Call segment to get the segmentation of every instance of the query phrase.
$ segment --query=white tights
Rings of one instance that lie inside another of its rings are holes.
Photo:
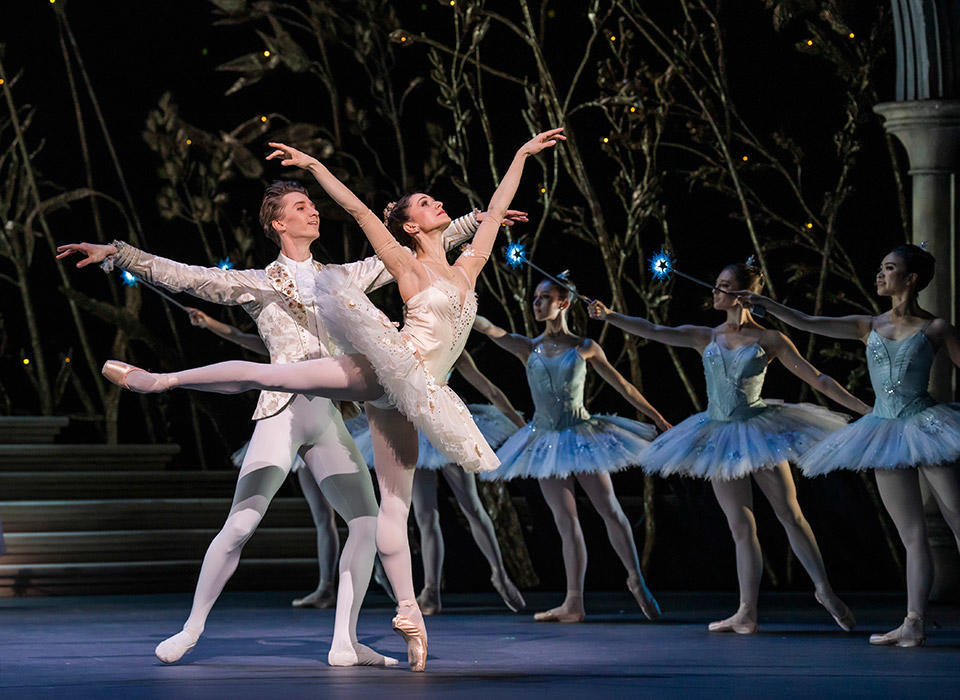
[[[298,469],[296,474],[305,498],[308,504],[317,533],[318,583],[317,588],[318,592],[333,585],[339,554],[340,545],[334,509],[324,496],[322,490],[309,469]]]
[[[753,495],[751,477],[746,476],[735,480],[711,480],[713,490],[727,520],[735,545],[741,610],[751,622],[757,622],[757,605],[762,568],[762,557],[753,510]],[[815,537],[798,504],[794,482],[788,464],[784,461],[773,468],[761,470],[751,475],[772,507],[776,516],[786,532],[791,548],[814,583],[818,595],[827,602],[829,610],[838,608],[836,595],[831,587]]]
[[[919,481],[919,472],[927,480],[939,508],[960,547],[960,470],[951,466],[925,466],[918,469],[874,469],[879,492],[885,507],[893,521],[906,551],[907,597],[907,611],[924,618],[933,580],[933,570],[932,557],[928,538]]]

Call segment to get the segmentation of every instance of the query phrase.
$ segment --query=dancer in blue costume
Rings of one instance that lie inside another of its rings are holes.
[[[423,615],[438,614],[442,608],[440,590],[445,548],[439,520],[437,493],[438,472],[442,474],[451,489],[468,524],[474,540],[491,569],[491,583],[511,612],[517,612],[526,605],[522,595],[507,573],[493,524],[480,499],[474,475],[465,472],[440,453],[421,432],[419,436],[419,453],[412,497],[414,515],[420,532],[420,544],[424,573],[424,586],[417,599]],[[452,367],[490,402],[486,404],[468,404],[467,408],[481,433],[491,448],[496,449],[525,422],[501,389],[479,370],[470,354],[464,351]],[[368,464],[374,465],[374,458],[369,427],[365,415],[346,421],[347,427]],[[522,539],[512,545],[523,547]]]
[[[781,333],[761,327],[735,296],[719,290],[751,289],[759,293],[763,280],[756,266],[740,263],[725,267],[716,280],[712,307],[727,314],[726,322],[714,328],[690,325],[671,327],[657,325],[645,319],[614,313],[599,301],[591,303],[590,314],[628,332],[669,345],[694,348],[702,353],[708,393],[708,410],[690,417],[655,439],[638,460],[648,473],[664,475],[676,473],[708,479],[728,522],[735,544],[741,606],[732,617],[709,624],[710,631],[749,634],[757,631],[759,586],[762,572],[762,558],[753,511],[752,481],[756,481],[784,528],[794,552],[815,584],[815,596],[845,631],[855,626],[854,616],[832,589],[815,537],[800,508],[789,465],[814,444],[845,425],[846,417],[809,404],[789,404],[761,399],[760,394],[768,364],[776,360],[816,390],[859,414],[868,413],[869,407],[845,391],[836,381],[818,371],[800,355],[791,341]]]
[[[932,364],[937,350],[944,347],[954,365],[960,366],[960,337],[955,327],[921,308],[916,295],[933,279],[935,262],[931,254],[915,245],[900,245],[884,257],[876,276],[877,295],[891,298],[892,309],[878,316],[858,315],[839,317],[810,316],[755,294],[743,294],[744,305],[758,304],[791,326],[833,338],[858,339],[866,344],[866,358],[876,401],[873,411],[831,436],[803,455],[799,465],[806,475],[825,474],[838,469],[873,469],[880,495],[906,549],[907,589],[907,616],[901,626],[885,634],[871,635],[871,644],[916,647],[925,642],[924,618],[933,578],[932,556],[927,536],[919,480],[921,473],[929,484],[943,516],[960,545],[960,473],[955,465],[960,459],[960,404],[937,403],[927,392]]]
[[[534,338],[509,333],[479,315],[473,327],[524,362],[536,410],[531,422],[508,439],[498,451],[501,467],[480,477],[486,479],[537,478],[561,537],[567,589],[562,606],[536,614],[534,620],[550,622],[581,622],[585,617],[583,594],[587,550],[578,518],[574,483],[579,482],[606,525],[608,537],[628,573],[627,585],[644,614],[651,620],[660,615],[660,608],[644,582],[630,525],[616,497],[609,473],[637,464],[636,456],[656,434],[653,426],[613,415],[591,415],[582,404],[587,363],[631,404],[664,431],[670,427],[657,410],[608,361],[599,343],[572,334],[567,327],[566,314],[571,302],[570,292],[545,279],[536,289],[533,304],[534,318],[546,325],[544,333]]]

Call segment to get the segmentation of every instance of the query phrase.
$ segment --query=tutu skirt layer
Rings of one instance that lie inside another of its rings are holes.
[[[702,478],[727,480],[739,478],[785,461],[796,463],[802,454],[832,433],[845,426],[849,417],[812,404],[790,404],[767,400],[765,408],[743,420],[712,420],[706,412],[693,415],[656,438],[640,457],[639,462],[647,473],[661,475],[680,474]]]
[[[500,446],[507,438],[518,430],[517,426],[495,407],[488,404],[469,404],[467,407],[486,442],[494,449]],[[369,466],[373,469],[374,461],[369,428],[365,414],[345,422],[347,427]],[[452,462],[437,450],[420,431],[419,436],[419,453],[417,468],[436,470]]]
[[[852,470],[909,468],[924,465],[948,464],[960,461],[960,404],[941,404],[932,406],[906,418],[880,418],[871,412],[833,434],[802,455],[798,465],[806,476],[816,476],[840,469]]]
[[[469,472],[495,469],[499,464],[496,455],[486,442],[460,398],[444,384],[434,378],[418,358],[414,344],[357,288],[349,286],[326,293],[320,303],[327,329],[341,348],[363,354],[372,366],[390,402],[423,433],[444,457],[446,463],[457,463]]]
[[[614,415],[594,415],[588,419],[561,429],[538,427],[535,421],[520,429],[507,439],[497,452],[502,464],[499,469],[480,475],[482,480],[507,480],[517,478],[561,478],[576,474],[611,472],[639,463],[637,458],[656,434],[653,426]]]

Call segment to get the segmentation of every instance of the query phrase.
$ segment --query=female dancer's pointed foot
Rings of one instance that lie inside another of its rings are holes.
[[[421,592],[417,597],[417,603],[420,609],[421,614],[425,616],[439,614],[442,608],[440,596],[438,588],[433,586],[425,586]]]
[[[336,590],[333,584],[328,584],[318,588],[313,592],[301,598],[294,599],[291,604],[295,608],[309,608],[326,609],[334,607],[336,603]]]
[[[374,562],[374,571],[373,576],[374,580],[383,590],[393,603],[397,603],[396,596],[386,574],[379,556],[376,556]]]
[[[169,382],[163,379],[168,375],[159,375],[148,372],[137,367],[117,360],[107,360],[101,370],[102,375],[110,382],[123,388],[139,393],[155,393],[164,391],[169,388]]]
[[[420,672],[425,670],[427,655],[427,635],[420,611],[415,600],[407,600],[398,602],[398,611],[392,622],[393,629],[402,637],[407,645],[408,661],[411,671]]]
[[[815,591],[815,599],[827,610],[841,629],[848,632],[852,631],[856,625],[856,620],[852,612],[847,605],[834,594],[829,597],[825,595],[822,596],[819,591]]]
[[[331,649],[328,654],[328,665],[333,666],[343,667],[354,666],[366,666],[389,667],[399,665],[397,659],[380,654],[366,645],[356,642],[344,648]]]
[[[713,622],[708,625],[708,630],[712,632],[733,632],[739,634],[755,634],[758,630],[758,626],[756,618],[756,611],[746,605],[742,604],[737,612],[732,616],[724,620]]]
[[[495,574],[491,578],[491,583],[502,599],[504,603],[511,611],[515,613],[527,606],[522,595],[515,585],[505,573]]]
[[[651,621],[656,619],[662,615],[661,610],[658,603],[646,585],[642,578],[628,578],[626,584],[646,618]]]
[[[576,623],[582,622],[585,618],[585,612],[582,605],[582,597],[579,605],[568,600],[562,605],[556,608],[534,614],[534,621],[541,622]]]
[[[925,638],[923,618],[915,613],[910,612],[899,627],[886,633],[870,635],[869,644],[904,647],[911,647],[924,646]]]
[[[155,650],[155,654],[160,661],[167,664],[174,663],[179,660],[195,646],[201,633],[183,629],[182,631],[170,637],[159,644]]]

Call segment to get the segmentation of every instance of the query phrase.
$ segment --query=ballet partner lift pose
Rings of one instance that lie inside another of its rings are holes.
[[[604,522],[609,540],[628,573],[627,585],[647,619],[659,617],[660,608],[644,581],[631,528],[614,491],[610,473],[638,463],[635,458],[656,434],[653,426],[614,415],[591,415],[582,404],[587,363],[637,410],[651,419],[661,431],[671,428],[656,409],[609,362],[599,344],[570,332],[566,317],[572,299],[569,291],[546,279],[536,287],[533,303],[534,318],[545,325],[544,333],[533,338],[505,331],[479,315],[473,327],[523,362],[536,411],[531,422],[508,439],[497,452],[502,465],[495,471],[482,474],[481,479],[536,478],[552,514],[561,538],[566,585],[566,597],[560,606],[534,615],[534,620],[548,622],[583,622],[585,615],[583,596],[587,558],[586,547],[577,512],[575,486],[578,481]]]
[[[461,352],[476,313],[475,282],[492,249],[503,217],[517,188],[527,158],[565,139],[558,128],[536,135],[519,149],[493,196],[472,245],[467,246],[452,266],[446,260],[441,237],[450,220],[440,202],[424,193],[410,193],[388,207],[382,222],[316,159],[277,142],[268,159],[282,158],[282,164],[309,169],[330,197],[354,217],[388,271],[395,277],[405,306],[403,327],[399,332],[356,286],[345,284],[341,270],[325,268],[315,277],[325,322],[340,347],[353,351],[348,354],[281,365],[272,365],[235,361],[166,374],[153,374],[113,360],[103,367],[106,378],[132,390],[148,394],[180,387],[227,394],[253,390],[283,391],[332,399],[366,401],[381,497],[376,530],[377,550],[399,602],[392,627],[406,640],[411,671],[423,671],[427,656],[427,635],[414,593],[406,524],[410,505],[419,427],[446,457],[469,471],[492,469],[500,463],[476,427],[462,402],[442,381]],[[415,251],[401,246],[398,236]]]
[[[870,381],[876,397],[874,411],[836,432],[802,456],[799,466],[808,477],[840,469],[858,470],[873,469],[879,493],[906,550],[907,614],[901,625],[887,633],[870,635],[870,644],[913,647],[925,644],[924,618],[933,580],[933,567],[918,476],[924,476],[946,522],[960,545],[960,412],[959,404],[938,403],[928,392],[932,364],[937,351],[944,347],[952,363],[960,368],[960,336],[953,325],[921,308],[917,294],[933,280],[935,258],[920,246],[899,245],[883,258],[874,280],[878,296],[891,298],[891,309],[877,316],[857,315],[838,317],[809,316],[758,294],[744,293],[743,304],[762,306],[779,319],[796,328],[834,338],[859,340],[865,344]]]
[[[791,548],[815,584],[815,597],[846,632],[855,627],[855,618],[831,587],[815,537],[799,506],[789,464],[796,461],[804,451],[846,424],[846,417],[811,404],[788,404],[760,398],[767,367],[775,359],[814,389],[860,415],[871,408],[845,391],[835,380],[817,370],[799,354],[792,342],[780,332],[763,328],[729,291],[747,289],[760,290],[763,282],[760,272],[754,265],[739,263],[726,266],[717,277],[712,299],[713,308],[726,314],[725,322],[714,328],[691,325],[671,327],[657,325],[643,318],[614,313],[601,302],[595,301],[589,307],[590,316],[633,334],[665,344],[696,349],[702,354],[708,397],[707,411],[693,415],[656,438],[638,459],[648,473],[666,475],[675,473],[708,479],[734,538],[741,605],[732,617],[709,624],[709,631],[749,634],[758,631],[758,596],[763,565],[753,510],[752,481],[757,483],[786,532]]]

